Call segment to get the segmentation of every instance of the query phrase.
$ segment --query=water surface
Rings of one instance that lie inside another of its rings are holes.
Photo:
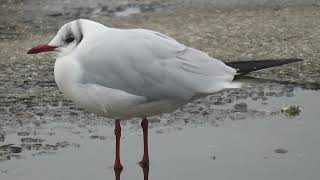
[[[294,180],[305,179],[318,179],[320,175],[319,166],[320,158],[318,154],[320,147],[318,136],[320,124],[318,111],[320,99],[319,91],[305,89],[292,85],[269,82],[250,82],[241,90],[229,90],[192,103],[174,113],[150,119],[150,151],[151,163],[149,171],[149,179],[154,180],[170,179],[175,180],[214,179],[225,180],[270,179]],[[112,167],[114,159],[114,146],[113,123],[98,120],[97,122],[71,123],[66,121],[50,122],[38,127],[32,124],[21,126],[18,131],[29,132],[29,134],[8,133],[2,145],[12,143],[23,148],[22,152],[17,154],[11,154],[11,160],[0,160],[0,177],[5,180],[46,179],[50,180],[63,179],[75,179],[79,180],[92,179],[114,179],[115,177]],[[125,168],[121,174],[121,179],[143,179],[143,171],[137,164],[142,155],[142,142],[141,131],[137,120],[122,122],[123,132],[121,148],[122,162]],[[299,116],[289,117],[279,112],[282,107],[289,104],[300,105],[303,110]],[[43,139],[43,142],[20,142],[27,137]],[[29,150],[21,144],[28,144],[33,147]],[[40,144],[37,149],[33,144]],[[56,148],[48,145],[58,146]]]

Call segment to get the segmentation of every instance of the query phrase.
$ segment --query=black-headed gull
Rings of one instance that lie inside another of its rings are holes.
[[[181,44],[169,36],[151,30],[141,29],[117,29],[107,27],[99,23],[84,19],[80,19],[68,23],[62,26],[50,44],[37,46],[29,50],[27,54],[32,54],[49,51],[57,51],[57,57],[54,68],[55,80],[60,90],[69,98],[89,111],[100,115],[115,119],[116,153],[114,169],[122,169],[120,158],[120,143],[121,129],[119,119],[126,119],[134,117],[142,118],[141,124],[144,136],[144,154],[140,165],[145,166],[149,165],[148,145],[148,122],[146,117],[172,111],[194,99],[229,88],[239,88],[240,84],[231,82],[237,73],[244,73],[297,61],[297,59],[278,61],[272,60],[258,61],[234,62],[226,64],[209,56],[205,53]]]

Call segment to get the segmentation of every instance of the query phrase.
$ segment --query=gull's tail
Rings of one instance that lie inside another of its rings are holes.
[[[276,60],[259,60],[247,61],[229,62],[225,63],[226,65],[236,69],[238,74],[245,74],[255,71],[272,67],[279,66],[295,62],[303,61],[303,59],[278,59]]]

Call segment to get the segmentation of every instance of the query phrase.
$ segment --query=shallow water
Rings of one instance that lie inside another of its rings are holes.
[[[150,151],[151,163],[149,171],[149,179],[175,179],[179,180],[208,179],[236,179],[240,180],[253,179],[317,179],[320,175],[318,170],[320,145],[318,139],[318,134],[320,125],[318,107],[320,99],[320,91],[308,90],[303,86],[291,85],[252,79],[246,82],[243,90],[230,90],[198,100],[171,114],[150,118]],[[114,179],[115,175],[112,167],[114,159],[114,146],[113,123],[101,120],[95,121],[66,121],[54,121],[38,126],[31,124],[26,124],[21,127],[6,128],[7,133],[4,140],[0,145],[13,143],[15,146],[22,147],[22,153],[6,153],[11,160],[0,160],[0,177],[5,180],[32,179],[79,179]],[[122,122],[123,130],[121,152],[124,169],[121,175],[121,179],[143,179],[143,171],[137,164],[142,154],[142,142],[141,131],[137,120]],[[295,117],[289,117],[279,112],[281,108],[290,104],[299,105],[303,109],[300,115]]]

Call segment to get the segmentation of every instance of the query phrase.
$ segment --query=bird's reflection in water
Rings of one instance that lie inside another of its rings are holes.
[[[143,173],[143,180],[148,180],[149,172],[149,166],[141,166]],[[115,176],[115,180],[120,180],[121,178],[122,169],[114,169]]]

